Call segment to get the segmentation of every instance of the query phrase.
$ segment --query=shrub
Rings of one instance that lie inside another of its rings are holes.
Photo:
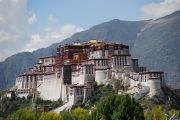
[[[86,120],[90,119],[90,117],[88,111],[82,108],[78,107],[79,108],[75,108],[72,112],[73,118],[76,120]]]
[[[74,120],[72,114],[70,112],[66,111],[61,111],[63,112],[60,112],[61,117],[62,115],[63,120]]]
[[[22,108],[12,114],[10,114],[7,118],[7,120],[36,120],[36,116],[35,112],[34,112],[31,110],[27,108]]]
[[[45,112],[41,114],[38,120],[63,120],[62,116],[58,114],[51,112]]]

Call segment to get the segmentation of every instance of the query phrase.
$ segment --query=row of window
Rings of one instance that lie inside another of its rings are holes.
[[[86,74],[93,74],[93,66],[86,66]]]
[[[75,91],[77,95],[83,95],[83,89],[81,88],[76,88]]]
[[[44,72],[53,72],[54,71],[54,67],[52,66],[50,67],[44,67],[43,73]]]
[[[79,95],[83,95],[83,88],[76,88],[74,89],[76,94]],[[71,87],[70,92],[71,97],[74,93],[73,92],[73,88],[72,89]]]
[[[160,74],[157,73],[154,73],[150,74],[151,79],[153,77],[160,77]]]
[[[20,94],[25,94],[30,92],[30,90],[19,90],[15,93]]]
[[[31,80],[30,81],[28,80],[24,81],[22,83],[22,89],[25,88],[32,88],[34,86],[32,85],[36,83]]]
[[[146,75],[142,76],[144,75],[141,75],[141,82],[146,82],[147,80],[147,79]],[[144,80],[143,78],[144,76]]]
[[[44,63],[54,63],[55,61],[55,59],[49,58],[48,59],[44,59]]]
[[[95,62],[95,66],[106,66],[108,63],[108,61],[106,60],[96,60]]]
[[[159,78],[160,76],[160,74],[156,73],[151,73],[153,74],[149,74],[150,78]],[[142,82],[146,82],[148,78],[147,77],[146,75],[140,75],[141,79]]]
[[[117,57],[113,57],[113,62],[115,66],[118,65],[127,65],[127,56],[115,56]]]
[[[31,81],[35,79],[30,78],[32,79],[20,79],[16,80],[18,84],[19,83],[20,83],[24,81],[31,80]],[[42,77],[37,77],[37,81],[42,81],[43,80]]]

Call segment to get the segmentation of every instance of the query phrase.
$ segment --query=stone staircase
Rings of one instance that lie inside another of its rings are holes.
[[[66,103],[59,107],[51,111],[54,112],[58,113],[64,110],[71,110],[71,109],[73,105],[72,103],[68,102],[66,102]]]

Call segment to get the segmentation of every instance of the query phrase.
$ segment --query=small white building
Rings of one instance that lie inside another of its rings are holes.
[[[162,93],[161,85],[163,81],[163,72],[157,71],[146,71],[148,72],[143,72],[139,73],[140,77],[139,81],[142,85],[147,86],[149,86],[150,90],[149,95],[151,97],[158,96],[162,96],[163,92]]]

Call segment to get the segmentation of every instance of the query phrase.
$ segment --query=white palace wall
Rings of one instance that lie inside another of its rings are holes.
[[[159,79],[150,79],[149,82],[150,92],[149,93],[149,97],[152,97],[162,95],[161,82],[161,80]]]
[[[39,88],[36,89],[40,92],[40,97],[41,97],[46,100],[58,100],[60,97],[61,87],[61,83],[60,78],[59,80],[56,76],[56,74],[50,74],[52,75],[47,75],[43,76],[43,81]]]
[[[106,84],[107,81],[106,81],[108,78],[108,71],[106,70],[96,70],[95,75],[95,80],[99,86],[101,84]]]

